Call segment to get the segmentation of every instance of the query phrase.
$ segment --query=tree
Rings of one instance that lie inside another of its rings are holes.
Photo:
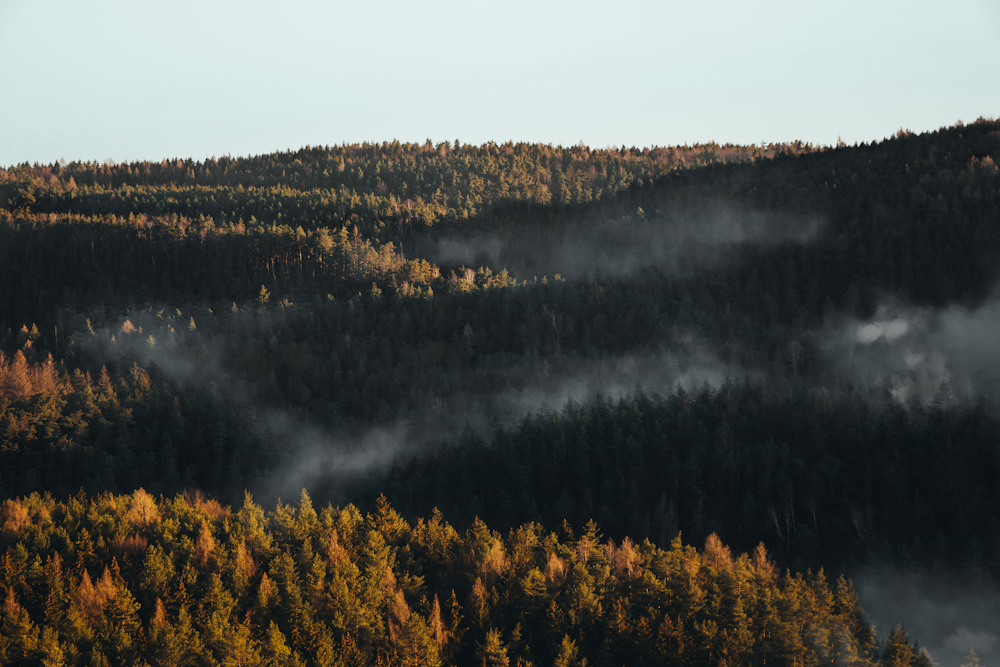
[[[41,663],[42,667],[63,667],[65,664],[65,656],[59,641],[57,631],[53,628],[47,626],[43,628],[41,637],[38,648],[42,658]]]
[[[10,192],[7,198],[6,204],[6,208],[12,211],[16,211],[20,210],[26,212],[36,203],[36,186],[32,181],[24,180],[16,185]]]
[[[482,644],[477,644],[476,658],[481,661],[483,667],[509,667],[509,660],[506,648],[502,642],[500,631],[492,627],[487,633],[485,640]]]
[[[34,652],[39,642],[39,629],[31,620],[28,612],[19,604],[12,586],[8,586],[3,607],[3,620],[0,629],[0,657],[5,664],[13,664],[27,660]]]
[[[909,667],[914,659],[914,654],[909,642],[906,634],[901,625],[895,623],[891,629],[882,653],[882,657],[879,664],[883,667]]]
[[[979,667],[980,663],[977,653],[974,649],[970,649],[969,653],[964,657],[961,667]]]
[[[411,613],[404,626],[396,643],[399,665],[406,667],[437,667],[441,664],[438,645],[421,615],[417,613]]]
[[[9,363],[1,350],[0,353],[0,396],[6,396],[16,400],[27,398],[32,391],[27,361],[22,351],[18,349]]]
[[[567,633],[564,638],[560,647],[556,658],[553,664],[556,667],[585,667],[586,663],[586,659],[579,660],[579,650]]]
[[[131,500],[129,512],[126,515],[126,520],[135,527],[140,528],[145,528],[159,521],[158,511],[156,503],[152,496],[141,488],[134,492]]]
[[[792,365],[793,370],[793,374],[797,376],[797,370],[804,356],[804,348],[798,340],[792,340],[784,348],[785,355]]]
[[[215,551],[215,541],[207,522],[202,519],[195,547],[196,557],[202,568],[207,567],[209,561],[212,557]]]
[[[287,645],[285,636],[272,620],[264,638],[261,652],[264,659],[264,664],[268,667],[297,667],[302,664],[297,653],[293,652]]]

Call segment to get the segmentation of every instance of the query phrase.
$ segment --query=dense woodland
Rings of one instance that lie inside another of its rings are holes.
[[[929,658],[896,627],[880,653],[849,581],[828,581],[823,572],[781,573],[760,544],[751,554],[734,555],[713,533],[699,552],[676,537],[667,548],[604,539],[591,521],[577,538],[567,524],[557,533],[530,522],[502,536],[478,520],[461,534],[437,514],[410,525],[381,498],[373,512],[363,516],[354,506],[317,512],[304,491],[297,506],[281,505],[268,516],[248,495],[237,512],[194,493],[158,500],[141,489],[129,495],[74,496],[64,503],[36,495],[4,503],[3,541],[6,549],[0,579],[6,591],[0,653],[4,664],[288,665],[591,664],[661,665],[748,664],[931,665]]]
[[[736,664],[843,662],[808,633],[850,627],[852,661],[886,660],[897,650],[923,661],[899,629],[881,654],[846,581],[828,585],[822,576],[874,560],[1000,573],[1000,524],[991,509],[1000,501],[1000,376],[986,360],[923,378],[930,390],[900,395],[898,373],[878,370],[895,348],[830,342],[852,326],[875,320],[887,303],[924,312],[983,312],[992,304],[1000,246],[1000,122],[978,122],[856,146],[722,145],[644,149],[444,143],[347,145],[203,162],[23,164],[0,171],[0,490],[5,498],[6,659],[95,664],[271,661],[275,664],[451,663]],[[318,518],[308,502],[267,513],[243,498],[297,497],[303,484],[327,509]],[[774,601],[783,630],[760,631],[763,596]],[[112,652],[114,632],[129,634],[127,655]],[[145,571],[154,560],[169,571],[154,586]],[[59,579],[59,603],[40,599]],[[189,658],[162,647],[191,645]]]

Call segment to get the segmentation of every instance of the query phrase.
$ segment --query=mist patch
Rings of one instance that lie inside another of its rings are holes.
[[[860,386],[884,390],[897,403],[905,407],[949,407],[956,404],[972,405],[982,399],[996,411],[1000,411],[1000,335],[1000,300],[995,299],[976,309],[952,306],[943,309],[915,308],[888,301],[880,306],[871,320],[862,321],[852,318],[842,318],[827,326],[819,338],[833,373]]]
[[[963,626],[959,626],[955,633],[944,639],[944,645],[948,648],[959,653],[964,653],[970,650],[975,650],[978,654],[987,655],[993,652],[993,649],[998,640],[997,635],[991,633],[986,631],[974,632]]]
[[[729,251],[743,245],[767,247],[787,243],[800,245],[814,242],[825,227],[825,223],[817,216],[798,216],[777,212],[748,211],[738,206],[719,202],[700,202],[698,206],[666,204],[654,212],[601,220],[589,220],[556,228],[545,226],[526,229],[510,229],[506,232],[473,232],[416,240],[417,254],[442,265],[489,266],[496,271],[505,268],[513,275],[527,280],[544,275],[577,278],[597,272],[606,277],[624,278],[646,269],[654,269],[677,275],[719,266],[730,258]]]
[[[940,667],[958,667],[972,648],[981,656],[994,655],[1000,631],[1000,589],[986,573],[974,570],[958,573],[925,570],[898,571],[888,567],[877,567],[852,576],[863,607],[876,627],[879,638],[883,641],[893,623],[901,624],[910,637],[918,638],[922,647],[926,648]]]

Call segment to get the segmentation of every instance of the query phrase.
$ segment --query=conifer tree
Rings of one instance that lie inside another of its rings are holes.
[[[895,623],[891,629],[884,648],[883,648],[881,660],[879,664],[883,667],[909,667],[914,659],[914,655],[906,634],[901,625]]]
[[[491,629],[487,631],[484,643],[478,646],[476,654],[478,660],[488,667],[508,667],[509,661],[506,648],[503,644],[500,632],[496,629]]]

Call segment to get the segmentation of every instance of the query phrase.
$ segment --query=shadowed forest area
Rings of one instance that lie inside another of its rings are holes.
[[[872,628],[846,575],[872,565],[982,574],[996,587],[1000,570],[1000,306],[996,292],[1000,253],[1000,122],[980,121],[851,147],[705,145],[651,149],[445,143],[340,145],[244,158],[18,165],[0,171],[0,495],[4,500],[0,592],[6,595],[0,650],[4,664],[409,664],[572,665],[669,664],[932,664],[900,626]]]

